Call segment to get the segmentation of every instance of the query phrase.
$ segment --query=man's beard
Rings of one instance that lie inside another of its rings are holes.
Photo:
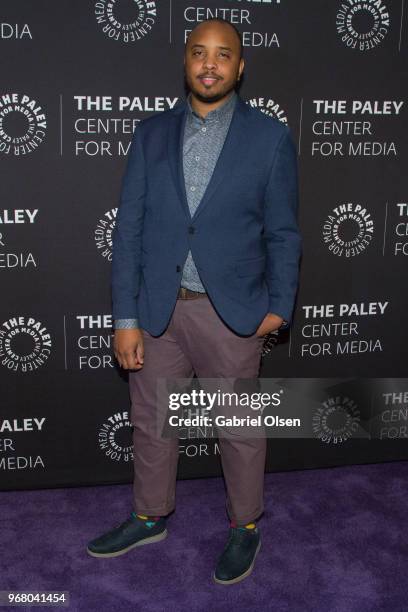
[[[238,82],[238,80],[226,91],[219,92],[215,94],[207,94],[209,95],[202,94],[191,84],[187,78],[186,73],[184,73],[184,80],[187,87],[195,96],[199,100],[204,103],[208,103],[209,104],[217,101],[223,98],[232,92],[235,88]]]
[[[207,103],[212,103],[217,101],[225,97],[226,96],[231,93],[231,90],[224,92],[220,92],[216,94],[212,95],[206,95],[208,96],[203,95],[195,90],[192,90],[196,98],[202,102]]]

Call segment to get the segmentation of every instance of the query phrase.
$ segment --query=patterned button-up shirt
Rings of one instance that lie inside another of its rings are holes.
[[[227,134],[235,106],[237,94],[233,91],[229,98],[220,106],[209,112],[204,118],[194,111],[191,105],[191,93],[187,100],[189,111],[187,115],[184,134],[183,151],[183,166],[186,192],[190,213],[192,218],[203,196],[211,177]],[[181,281],[181,285],[195,291],[206,292],[193,261],[191,251],[189,251],[185,262]]]

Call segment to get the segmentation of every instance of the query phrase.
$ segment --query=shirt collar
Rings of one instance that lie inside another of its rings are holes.
[[[187,103],[189,114],[202,123],[210,123],[225,120],[229,114],[234,108],[237,96],[237,94],[234,89],[232,93],[229,97],[223,104],[207,113],[206,117],[201,117],[197,112],[193,110],[191,103],[191,91],[187,97]]]

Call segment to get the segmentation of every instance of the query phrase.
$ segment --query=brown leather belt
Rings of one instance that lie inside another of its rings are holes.
[[[208,295],[204,292],[202,292],[194,291],[184,287],[180,287],[178,294],[178,299],[193,299],[201,297],[205,297]]]

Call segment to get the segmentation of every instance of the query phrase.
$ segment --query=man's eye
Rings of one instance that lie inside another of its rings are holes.
[[[201,51],[196,51],[192,53],[194,54],[192,55],[195,55],[201,53]]]

